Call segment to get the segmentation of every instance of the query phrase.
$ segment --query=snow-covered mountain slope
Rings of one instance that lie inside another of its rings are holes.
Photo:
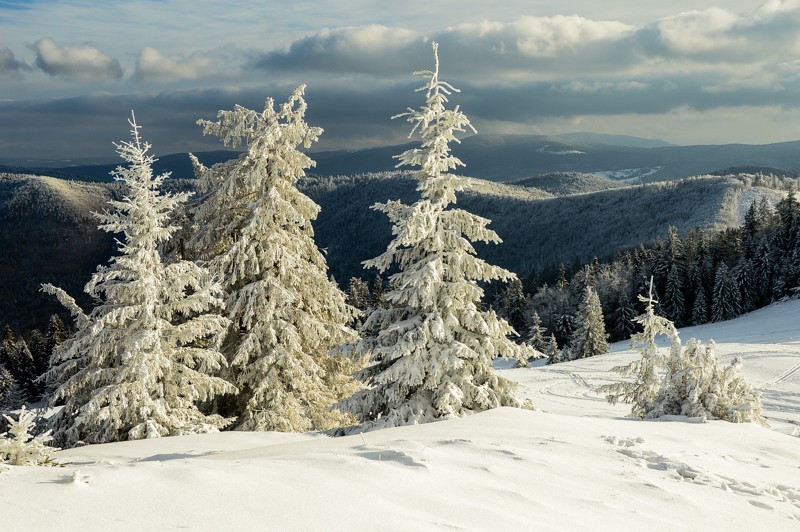
[[[56,453],[57,458],[69,463],[62,468],[10,468],[0,475],[0,506],[5,530],[223,530],[684,530],[769,531],[796,530],[800,524],[800,443],[794,423],[800,422],[800,300],[774,305],[730,322],[681,330],[681,338],[715,339],[723,360],[738,354],[745,358],[745,375],[764,392],[766,412],[773,428],[717,421],[701,424],[679,419],[665,422],[626,419],[627,405],[609,407],[591,388],[611,378],[607,368],[636,356],[622,344],[614,345],[612,354],[546,368],[502,370],[502,374],[521,383],[521,393],[539,402],[540,411],[500,409],[452,421],[386,430],[337,439],[312,434],[222,433],[83,447]]]

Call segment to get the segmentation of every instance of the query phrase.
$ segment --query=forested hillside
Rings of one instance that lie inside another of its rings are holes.
[[[115,185],[68,182],[50,177],[12,175],[0,174],[0,285],[0,324],[9,325],[16,330],[23,330],[33,326],[44,328],[51,314],[63,310],[56,300],[39,293],[40,283],[55,282],[77,296],[80,304],[90,303],[81,289],[97,265],[106,262],[114,250],[113,239],[97,229],[98,222],[89,212],[104,210]]]
[[[543,174],[519,180],[511,184],[524,187],[532,187],[560,196],[595,192],[626,187],[626,183],[591,174],[572,172],[557,172],[553,173]]]
[[[520,193],[520,187],[491,187],[484,181],[482,189],[463,193],[458,201],[460,206],[492,220],[491,226],[504,241],[498,246],[478,246],[479,253],[526,278],[546,269],[552,269],[563,263],[576,267],[597,257],[601,259],[613,257],[615,253],[649,243],[666,234],[667,228],[674,225],[681,235],[692,228],[719,229],[741,224],[745,210],[753,198],[764,196],[774,203],[783,196],[781,181],[744,177],[700,177],[681,181],[607,190],[594,193],[559,197],[534,189],[526,196]],[[362,270],[361,261],[377,255],[390,239],[389,225],[385,218],[367,207],[378,201],[389,199],[407,200],[413,196],[415,183],[409,175],[393,173],[326,179],[308,179],[305,184],[307,192],[323,208],[316,225],[317,241],[327,250],[331,272],[341,284],[351,277],[372,277],[375,273]]]
[[[755,199],[766,196],[773,205],[784,195],[784,183],[776,179],[748,177],[699,177],[672,183],[641,185],[559,197],[539,189],[472,180],[473,190],[461,194],[457,205],[492,220],[491,227],[504,239],[502,245],[478,246],[479,254],[527,279],[544,270],[555,271],[561,262],[572,270],[596,257],[610,259],[619,251],[631,249],[663,237],[671,224],[682,234],[692,228],[719,229],[741,224],[747,206]],[[51,313],[62,309],[51,299],[38,292],[39,283],[52,282],[77,295],[83,294],[82,287],[98,264],[106,263],[114,248],[112,238],[97,229],[97,221],[88,213],[103,210],[115,186],[101,183],[89,184],[36,176],[4,175],[0,179],[0,221],[3,227],[0,243],[4,252],[0,256],[0,324],[8,324],[18,332],[33,327],[44,328]],[[299,187],[323,208],[314,225],[318,244],[326,250],[330,273],[345,288],[351,276],[371,279],[376,272],[363,270],[361,262],[382,252],[390,238],[390,226],[385,216],[368,208],[375,203],[389,199],[414,200],[416,182],[407,173],[393,172],[339,177],[305,177]],[[558,192],[558,179],[551,175],[545,180],[530,182]],[[567,175],[560,193],[582,192]],[[169,180],[170,189],[192,187],[191,181]]]

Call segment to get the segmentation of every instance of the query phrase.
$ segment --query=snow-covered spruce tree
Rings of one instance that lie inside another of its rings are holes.
[[[0,364],[0,412],[17,408],[24,403],[24,393],[11,373],[6,369],[4,365]]]
[[[631,337],[631,347],[638,347],[641,357],[627,365],[615,367],[611,370],[627,377],[633,377],[632,381],[615,383],[599,387],[598,392],[605,393],[609,403],[614,404],[620,401],[633,404],[630,416],[644,418],[654,407],[663,383],[663,371],[667,358],[660,352],[656,342],[656,336],[663,335],[670,339],[671,345],[670,350],[673,354],[681,349],[681,345],[678,332],[671,321],[655,314],[656,301],[653,296],[653,282],[651,277],[649,293],[647,297],[639,296],[640,301],[646,304],[645,312],[634,320],[644,328]]]
[[[547,364],[549,365],[561,362],[561,353],[558,347],[557,341],[555,335],[551,335],[550,338],[549,343],[545,352],[547,359]]]
[[[50,455],[59,449],[48,446],[45,442],[51,440],[50,431],[34,436],[30,433],[36,422],[36,415],[23,407],[19,413],[17,421],[7,415],[3,416],[9,424],[8,432],[0,434],[0,463],[4,462],[11,465],[26,466],[49,466],[58,465]]]
[[[351,277],[348,286],[346,294],[348,302],[351,306],[363,312],[367,310],[371,302],[369,288],[368,284],[360,278],[356,277]]]
[[[448,96],[457,90],[439,79],[438,45],[433,43],[435,69],[418,73],[429,80],[420,90],[426,94],[426,104],[419,110],[410,109],[397,117],[405,117],[422,136],[422,147],[409,150],[395,157],[404,165],[421,167],[415,174],[421,199],[409,206],[397,200],[375,205],[373,209],[386,213],[393,225],[393,239],[384,253],[363,263],[384,272],[395,262],[401,271],[391,276],[391,289],[386,293],[387,309],[374,309],[361,329],[362,340],[342,347],[342,351],[356,358],[367,357],[369,365],[356,375],[369,387],[340,402],[338,408],[355,415],[362,424],[342,432],[354,432],[421,423],[462,416],[500,406],[523,406],[522,402],[512,392],[513,384],[494,373],[491,366],[493,357],[502,356],[524,362],[534,351],[529,347],[516,345],[506,337],[514,330],[492,311],[481,311],[479,307],[483,291],[478,283],[495,279],[508,280],[514,277],[512,273],[477,258],[471,241],[500,243],[496,232],[486,228],[489,221],[463,210],[447,207],[456,202],[456,193],[467,186],[467,181],[448,172],[463,163],[450,154],[449,142],[457,141],[455,134],[471,127],[468,118],[457,108],[447,109]]]
[[[349,359],[327,355],[331,349],[357,337],[348,326],[356,311],[346,303],[345,294],[328,278],[326,260],[314,242],[312,222],[319,214],[320,207],[296,188],[296,183],[314,163],[299,147],[309,148],[323,131],[305,123],[304,86],[299,86],[278,109],[270,98],[261,113],[237,106],[231,111],[219,111],[217,122],[198,120],[205,134],[216,135],[228,148],[246,145],[247,149],[238,159],[206,168],[193,158],[201,186],[207,193],[196,209],[195,222],[199,229],[190,244],[222,281],[227,294],[226,309],[232,325],[223,350],[230,363],[229,376],[241,391],[231,403],[220,405],[238,418],[234,428],[241,430],[309,431],[325,430],[353,422],[351,418],[330,406],[358,389],[350,374],[356,369]]]
[[[576,328],[571,339],[571,350],[573,358],[584,358],[607,353],[609,348],[602,309],[599,297],[592,287],[587,285],[584,290],[584,295],[578,309]]]
[[[705,420],[710,419],[721,419],[732,422],[755,422],[767,424],[761,413],[761,394],[748,385],[741,374],[742,359],[738,357],[727,368],[721,369],[715,354],[715,344],[712,340],[704,348],[698,340],[691,338],[683,350],[674,350],[667,361],[664,383],[652,409],[646,414],[645,418],[656,418],[666,415],[681,415]]]
[[[87,316],[64,291],[51,285],[44,285],[43,290],[56,296],[73,314],[77,323],[76,333],[57,347],[52,358],[51,381],[59,384],[52,397],[53,405],[64,400],[64,407],[53,417],[54,439],[60,446],[72,446],[78,443],[101,443],[217,430],[229,422],[218,416],[206,416],[195,406],[221,393],[231,392],[236,388],[213,374],[226,362],[215,346],[215,338],[228,326],[225,318],[208,311],[222,304],[220,286],[212,281],[207,271],[191,262],[162,263],[158,247],[178,229],[167,223],[171,214],[188,196],[163,194],[158,189],[168,175],[152,176],[153,156],[147,153],[151,146],[140,138],[139,127],[133,118],[130,122],[132,140],[116,144],[117,152],[130,166],[117,166],[112,176],[125,187],[122,199],[109,202],[113,210],[96,215],[104,231],[122,235],[119,245],[120,255],[112,258],[108,266],[99,266],[84,289],[100,303]]]
[[[527,343],[536,350],[542,353],[546,353],[549,343],[545,336],[546,328],[542,326],[542,320],[538,313],[534,310],[531,317],[531,325],[529,329]]]

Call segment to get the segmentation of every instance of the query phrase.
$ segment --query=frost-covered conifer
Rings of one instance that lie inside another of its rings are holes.
[[[515,276],[507,285],[501,297],[501,305],[503,317],[514,328],[517,337],[523,336],[526,323],[526,313],[528,305],[528,299],[524,292],[521,281]]]
[[[23,402],[23,392],[11,373],[6,369],[4,365],[0,364],[0,411],[8,410],[16,408]]]
[[[163,265],[158,247],[178,229],[168,223],[171,214],[188,196],[163,194],[158,189],[168,175],[152,176],[153,157],[147,153],[151,145],[141,140],[136,120],[130,120],[132,140],[116,144],[117,152],[130,166],[118,166],[112,176],[124,186],[123,198],[110,202],[113,210],[96,215],[104,231],[122,235],[119,244],[120,255],[112,258],[108,266],[100,266],[85,287],[86,292],[100,302],[87,316],[64,291],[51,285],[43,285],[43,290],[56,296],[74,315],[78,331],[54,350],[50,375],[59,385],[52,398],[53,405],[63,400],[64,406],[53,419],[55,441],[62,446],[72,446],[79,442],[100,443],[216,430],[228,423],[219,416],[206,416],[195,406],[219,394],[233,391],[235,387],[210,373],[218,371],[225,361],[212,340],[227,326],[227,319],[207,311],[221,304],[219,284],[213,283],[207,271],[190,261]]]
[[[551,335],[550,338],[549,343],[546,349],[545,353],[547,356],[547,363],[548,365],[557,363],[561,361],[561,353],[558,347],[557,341],[555,335]]]
[[[529,329],[527,343],[536,350],[542,353],[546,353],[549,342],[545,337],[546,328],[542,326],[542,320],[538,313],[534,309],[531,319],[531,325]]]
[[[651,277],[649,293],[647,297],[639,296],[640,301],[646,304],[645,312],[634,320],[644,328],[630,338],[632,347],[638,346],[641,357],[627,365],[614,367],[612,370],[624,376],[633,377],[632,381],[622,382],[601,386],[598,391],[605,394],[609,403],[614,404],[620,401],[632,404],[631,416],[643,418],[655,407],[656,400],[663,383],[662,371],[665,365],[666,357],[660,353],[656,341],[656,336],[661,335],[667,336],[671,342],[671,352],[680,351],[681,345],[678,332],[671,321],[655,314],[656,301],[653,296],[653,282]]]
[[[36,415],[23,407],[19,413],[17,421],[7,415],[3,416],[9,424],[9,429],[7,433],[0,434],[0,463],[4,462],[12,465],[25,466],[40,465],[38,466],[58,465],[51,457],[52,453],[59,449],[44,444],[51,439],[50,431],[34,436],[30,433],[36,422]]]
[[[457,140],[455,134],[471,128],[468,118],[457,108],[447,109],[448,96],[457,90],[439,79],[438,45],[434,42],[435,69],[418,73],[428,80],[420,90],[426,95],[426,104],[419,110],[410,109],[397,117],[405,117],[422,136],[422,147],[409,150],[397,156],[401,165],[421,167],[415,174],[421,199],[410,206],[394,200],[372,207],[387,214],[393,225],[393,239],[386,252],[364,263],[383,272],[396,263],[400,271],[391,277],[391,290],[386,293],[387,308],[373,310],[362,328],[362,340],[342,349],[356,358],[368,357],[368,366],[356,375],[370,387],[339,403],[338,407],[357,416],[362,424],[350,431],[360,431],[428,422],[460,416],[500,406],[522,406],[522,402],[512,394],[512,383],[496,375],[490,365],[495,356],[512,358],[524,363],[532,351],[529,347],[516,345],[505,337],[513,330],[492,311],[482,311],[479,307],[483,291],[478,283],[495,279],[508,280],[514,277],[512,273],[477,258],[471,241],[500,243],[499,236],[487,227],[489,220],[450,206],[456,201],[456,193],[467,186],[467,181],[448,172],[463,164],[450,153],[449,143]]]
[[[329,350],[356,337],[348,325],[355,313],[346,303],[344,293],[328,278],[326,260],[314,241],[312,223],[319,213],[320,207],[296,188],[296,183],[314,163],[299,147],[309,148],[323,131],[305,123],[304,86],[298,87],[278,109],[270,98],[261,113],[237,106],[231,111],[220,111],[216,122],[200,120],[204,133],[218,136],[227,147],[247,146],[247,150],[237,159],[206,169],[194,158],[196,172],[207,194],[197,208],[195,220],[199,230],[189,245],[200,251],[200,258],[208,261],[210,269],[222,279],[227,292],[226,309],[232,325],[224,351],[231,365],[230,375],[241,391],[229,409],[237,416],[236,429],[244,430],[310,431],[333,428],[353,421],[329,406],[357,389],[350,375],[354,368],[349,360],[328,355]]]
[[[356,277],[352,277],[348,285],[347,294],[348,303],[352,306],[361,311],[366,311],[370,303],[370,294],[368,284],[360,278]]]
[[[587,285],[584,290],[584,295],[578,309],[576,328],[572,335],[571,348],[573,358],[584,358],[594,356],[608,352],[608,344],[601,304],[598,295],[591,286]]]
[[[732,422],[755,422],[767,424],[761,413],[761,398],[759,393],[748,385],[741,374],[742,359],[738,357],[727,368],[721,369],[714,353],[715,345],[712,340],[704,348],[698,340],[691,338],[683,350],[674,350],[667,361],[665,380],[652,409],[646,414],[646,418],[656,418],[666,415],[680,415],[704,419],[721,419]]]

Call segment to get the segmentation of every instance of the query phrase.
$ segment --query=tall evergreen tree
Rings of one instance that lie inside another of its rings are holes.
[[[528,304],[528,299],[524,293],[521,281],[515,277],[509,281],[505,289],[502,294],[501,303],[502,314],[505,319],[513,328],[517,337],[522,337],[526,328],[526,315]]]
[[[238,159],[206,168],[193,158],[200,185],[208,193],[197,208],[195,220],[200,229],[190,243],[225,285],[227,315],[233,323],[223,350],[231,363],[230,376],[241,390],[230,410],[238,417],[235,428],[243,430],[309,431],[326,430],[352,421],[329,406],[356,390],[350,375],[354,368],[351,361],[327,355],[331,349],[356,337],[349,325],[354,313],[341,290],[328,278],[326,259],[315,243],[312,224],[321,208],[296,188],[296,183],[314,163],[300,148],[309,148],[323,132],[305,122],[304,86],[299,86],[279,108],[270,98],[261,114],[237,105],[232,111],[220,111],[216,122],[200,120],[204,134],[217,135],[227,147],[247,146]]]
[[[732,319],[738,316],[741,312],[740,299],[739,290],[729,269],[723,262],[718,266],[714,286],[711,313],[713,323]]]
[[[733,271],[733,277],[739,293],[741,304],[741,312],[749,312],[757,308],[757,301],[758,297],[756,291],[755,272],[750,260],[742,256]]]
[[[538,313],[534,310],[531,317],[531,324],[528,333],[527,343],[536,350],[542,353],[546,352],[549,342],[545,336],[546,328],[542,326],[542,322]]]
[[[692,325],[700,325],[709,322],[709,308],[708,301],[705,295],[705,290],[702,288],[697,291],[692,312]]]
[[[0,411],[4,411],[14,409],[18,407],[22,404],[22,399],[19,392],[19,387],[12,374],[8,371],[4,365],[0,364]]]
[[[583,299],[578,309],[577,326],[573,334],[571,349],[574,358],[586,358],[608,352],[608,345],[601,305],[598,295],[591,286],[586,286]]]
[[[498,235],[487,228],[488,220],[462,210],[447,207],[456,201],[456,193],[467,186],[467,181],[448,172],[463,163],[450,154],[449,142],[457,141],[455,134],[470,126],[468,118],[458,109],[446,109],[447,97],[457,90],[439,79],[438,45],[434,42],[435,69],[419,73],[428,79],[422,90],[426,95],[426,105],[419,110],[410,109],[403,115],[422,136],[422,147],[409,150],[398,156],[400,164],[421,167],[415,174],[422,198],[410,206],[397,201],[374,205],[375,209],[386,213],[393,225],[393,239],[385,253],[364,263],[383,272],[396,262],[400,271],[392,276],[393,288],[385,295],[389,308],[373,310],[362,328],[362,340],[342,348],[356,358],[369,357],[367,367],[358,374],[368,388],[339,403],[339,408],[354,414],[362,424],[351,431],[360,431],[446,419],[501,406],[521,406],[522,402],[512,393],[513,384],[495,374],[490,363],[498,354],[524,363],[533,350],[515,344],[506,338],[513,329],[492,311],[480,311],[479,306],[483,291],[478,283],[496,279],[509,280],[515,277],[512,273],[477,258],[471,241],[500,242]]]
[[[554,335],[551,335],[545,353],[547,356],[547,365],[555,364],[561,361],[561,352],[558,347],[557,341]]]
[[[17,341],[11,359],[12,367],[11,372],[19,386],[24,392],[26,401],[33,402],[39,399],[38,386],[36,382],[37,374],[34,360],[28,345],[25,339],[21,337]]]
[[[363,312],[367,310],[370,304],[370,295],[369,288],[366,282],[357,277],[352,277],[348,285],[347,294],[348,303],[353,307]]]
[[[683,322],[683,318],[685,311],[684,284],[683,270],[678,263],[673,263],[669,270],[664,294],[665,298],[664,308],[666,317],[680,326]]]
[[[564,312],[558,316],[555,328],[555,332],[561,344],[568,345],[572,340],[577,324],[575,316],[568,312]]]
[[[620,293],[618,305],[613,318],[614,327],[613,331],[617,339],[624,339],[629,338],[634,333],[635,329],[634,320],[637,316],[636,311],[632,305],[627,294]]]
[[[49,320],[46,335],[46,351],[52,355],[54,348],[68,338],[70,335],[68,330],[61,319],[57,314],[53,314]]]
[[[50,373],[60,385],[53,395],[52,402],[64,401],[64,407],[53,417],[54,437],[62,447],[80,443],[101,443],[216,430],[228,423],[218,416],[205,416],[197,407],[198,402],[208,401],[218,394],[233,391],[231,384],[211,375],[226,361],[215,348],[214,336],[224,330],[228,320],[207,310],[221,303],[219,285],[212,282],[205,270],[190,262],[179,262],[164,266],[157,247],[178,229],[168,224],[171,213],[188,198],[185,194],[171,195],[158,192],[167,175],[152,176],[153,157],[147,153],[151,145],[141,140],[138,125],[131,119],[132,140],[116,144],[117,152],[130,166],[117,168],[112,176],[125,187],[122,199],[110,201],[113,211],[96,214],[104,231],[121,235],[119,245],[120,255],[112,258],[109,265],[98,267],[84,290],[100,303],[87,316],[64,291],[51,285],[43,285],[43,290],[54,295],[74,314],[78,328],[75,335],[56,348]]]
[[[37,328],[30,332],[28,343],[34,364],[34,374],[37,378],[45,374],[49,368],[49,364],[51,353],[47,348],[47,340]],[[40,397],[44,389],[44,383],[39,380],[36,384],[36,395]]]

